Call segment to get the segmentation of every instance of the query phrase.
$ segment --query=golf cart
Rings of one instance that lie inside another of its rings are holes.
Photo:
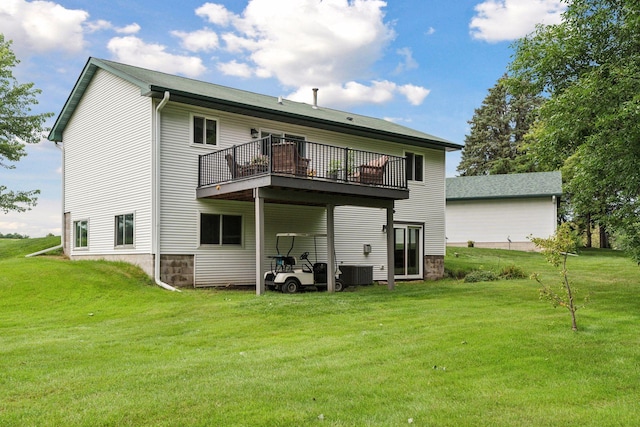
[[[314,248],[316,248],[316,239],[319,237],[326,237],[326,234],[290,233],[276,233],[276,249],[279,255],[271,256],[271,271],[264,274],[265,285],[267,289],[280,291],[284,293],[295,293],[302,289],[314,287],[319,290],[328,288],[327,278],[328,270],[326,262],[317,262],[317,248],[315,251],[315,262],[309,260],[310,253],[306,251],[299,256],[302,263],[300,268],[296,267],[296,258],[290,254],[294,247],[296,237],[312,237],[314,240]],[[280,238],[291,238],[291,245],[286,255],[281,255],[279,247]],[[341,292],[346,286],[339,277],[341,273],[336,267],[335,292]]]

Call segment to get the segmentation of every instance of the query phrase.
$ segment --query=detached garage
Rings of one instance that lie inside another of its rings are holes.
[[[513,249],[518,250],[535,250],[534,245],[529,241],[528,236],[547,237],[555,232],[558,221],[558,206],[562,190],[562,179],[560,171],[552,172],[446,178],[446,237],[448,246],[467,246],[470,241],[477,247]]]

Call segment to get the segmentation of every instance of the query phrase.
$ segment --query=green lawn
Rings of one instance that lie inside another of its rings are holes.
[[[125,264],[101,262],[71,262],[55,256],[25,258],[20,255],[59,244],[59,238],[0,241],[0,426],[293,426],[314,425],[337,426],[634,426],[640,419],[640,284],[637,265],[614,251],[589,251],[570,259],[569,271],[582,295],[590,293],[591,303],[577,313],[579,332],[571,332],[568,311],[538,300],[537,284],[530,279],[474,283],[451,279],[422,283],[399,283],[393,292],[378,284],[338,294],[310,293],[291,295],[272,293],[257,298],[253,292],[188,290],[181,293],[168,292],[156,286],[138,270]],[[499,271],[503,266],[516,265],[528,273],[539,272],[546,281],[560,278],[539,254],[469,248],[450,250],[446,260],[447,268],[461,270],[477,268]]]

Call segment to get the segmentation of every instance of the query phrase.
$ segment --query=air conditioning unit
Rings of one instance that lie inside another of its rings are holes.
[[[340,278],[345,284],[353,286],[354,285],[369,285],[373,283],[373,266],[347,265],[340,265],[339,268],[341,272]]]

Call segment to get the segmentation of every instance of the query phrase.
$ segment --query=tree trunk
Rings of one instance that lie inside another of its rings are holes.
[[[592,232],[591,215],[592,214],[588,213],[586,219],[586,240],[585,247],[587,248],[591,248],[592,246]]]
[[[564,284],[567,293],[568,301],[568,307],[567,307],[571,314],[572,326],[573,332],[578,330],[575,312],[577,309],[574,303],[573,296],[570,284],[567,275],[567,268],[566,266],[568,255],[567,253],[564,254],[562,272]]]
[[[599,227],[600,247],[602,249],[606,249],[610,248],[608,236],[605,226],[601,225]]]

